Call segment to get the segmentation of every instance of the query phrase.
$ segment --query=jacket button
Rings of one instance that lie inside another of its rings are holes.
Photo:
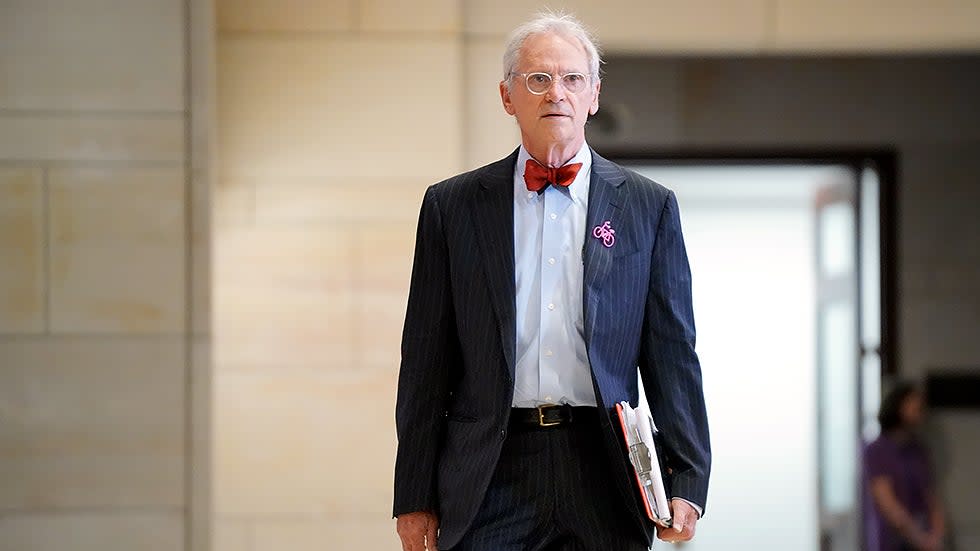
[[[500,436],[501,440],[505,440],[506,438],[506,430],[501,430],[500,432]]]

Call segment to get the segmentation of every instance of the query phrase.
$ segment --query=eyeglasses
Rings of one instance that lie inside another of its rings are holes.
[[[551,89],[554,77],[551,74],[542,72],[534,72],[530,73],[514,73],[514,75],[524,77],[526,86],[529,92],[535,95],[543,95]],[[571,72],[558,77],[563,87],[572,94],[581,92],[586,88],[589,77],[581,73]]]

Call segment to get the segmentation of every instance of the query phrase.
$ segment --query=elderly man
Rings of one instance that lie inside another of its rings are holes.
[[[706,499],[710,452],[691,302],[690,275],[674,193],[597,155],[585,142],[586,118],[598,111],[600,58],[596,46],[582,25],[570,17],[548,14],[518,27],[507,44],[500,92],[505,112],[517,118],[523,144],[505,159],[429,187],[422,204],[403,340],[396,413],[399,442],[395,470],[394,513],[403,550],[450,549],[465,551],[582,550],[645,550],[652,544],[655,527],[645,513],[612,408],[619,401],[638,402],[638,371],[664,441],[674,526],[657,529],[659,538],[671,542],[691,539]]]

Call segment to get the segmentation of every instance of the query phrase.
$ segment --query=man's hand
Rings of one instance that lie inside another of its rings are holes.
[[[437,541],[438,519],[434,513],[421,511],[399,515],[397,519],[397,532],[401,540],[403,551],[437,551]]]
[[[674,499],[670,501],[671,516],[673,520],[671,528],[665,528],[657,525],[657,535],[659,539],[671,543],[686,541],[691,540],[695,534],[696,524],[698,520],[698,513],[692,506],[685,501],[680,499]]]

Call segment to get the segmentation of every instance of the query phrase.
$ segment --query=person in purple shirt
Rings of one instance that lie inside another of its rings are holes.
[[[936,491],[927,451],[918,437],[916,432],[924,416],[924,402],[921,390],[912,383],[900,383],[883,399],[878,417],[882,434],[866,447],[864,455],[867,513],[867,551],[941,551],[944,545],[945,527],[944,512]]]

